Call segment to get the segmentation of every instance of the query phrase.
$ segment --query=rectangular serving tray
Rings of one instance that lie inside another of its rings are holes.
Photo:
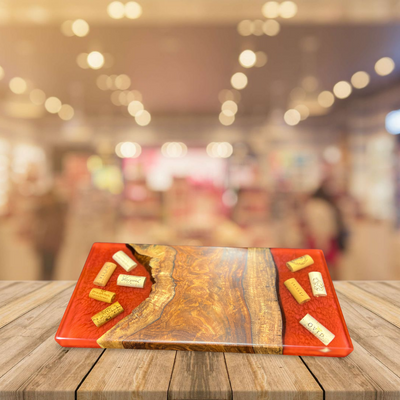
[[[353,347],[322,251],[313,249],[244,248],[176,246],[106,243],[94,243],[54,339],[61,345],[65,347],[89,347],[212,351],[344,357],[352,351]],[[95,326],[90,317],[106,308],[109,304],[89,298],[90,289],[97,287],[92,283],[105,262],[114,262],[111,256],[121,249],[139,265],[128,273],[119,264],[104,289],[116,293],[116,299],[125,311],[99,328]],[[335,335],[334,339],[326,346],[299,322],[308,313]],[[285,280],[295,278],[312,300],[300,305],[284,285]],[[321,272],[327,292],[327,297],[313,297],[308,274],[314,271]],[[147,277],[144,288],[135,288],[116,286],[119,273]],[[289,270],[285,263],[307,254],[312,257],[315,263],[294,273]]]

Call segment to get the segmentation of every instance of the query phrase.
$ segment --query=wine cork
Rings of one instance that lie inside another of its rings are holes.
[[[106,262],[98,274],[93,282],[95,285],[100,286],[106,286],[106,285],[117,266],[117,265],[111,262]]]
[[[291,272],[295,272],[314,264],[314,262],[312,258],[308,255],[303,256],[293,260],[286,263],[286,265],[289,269]]]
[[[299,304],[302,304],[309,301],[311,299],[308,295],[297,281],[295,278],[290,278],[284,282],[284,284]]]
[[[122,251],[119,251],[113,255],[112,258],[128,272],[129,272],[137,266],[137,263],[130,258],[127,254]]]
[[[313,296],[316,297],[327,296],[327,294],[323,279],[321,273],[319,272],[314,271],[309,273],[309,278],[312,290]]]
[[[120,274],[118,277],[117,281],[117,285],[122,286],[139,288],[143,288],[146,280],[146,277],[139,276],[135,276]]]
[[[124,311],[122,307],[119,303],[118,301],[91,317],[92,320],[94,324],[98,327],[102,326],[103,325],[112,319],[120,314]]]
[[[300,324],[304,327],[311,333],[320,340],[323,344],[327,346],[335,337],[335,335],[311,316],[312,315],[306,314],[306,315],[301,321],[300,319]]]
[[[116,293],[100,289],[94,288],[90,291],[89,296],[91,298],[100,301],[108,303],[113,303],[111,302],[115,299]]]

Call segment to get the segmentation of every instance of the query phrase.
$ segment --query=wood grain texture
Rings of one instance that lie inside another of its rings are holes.
[[[101,347],[110,348],[136,348],[209,351],[229,351],[271,353],[282,354],[282,321],[276,288],[276,269],[269,249],[250,249],[179,246],[148,246],[131,244],[136,256],[148,265],[154,282],[150,296],[130,314],[99,338],[98,342]]]
[[[115,349],[107,349],[88,376],[77,391],[77,400],[95,400],[99,399],[116,400],[130,400],[134,399],[147,400],[163,400],[167,399],[169,385],[172,373],[176,352],[172,351],[127,350]]]
[[[8,282],[3,282],[7,284],[0,288],[0,308],[19,298],[25,296],[34,291],[48,284],[48,282],[44,281],[12,281]]]
[[[356,341],[370,353],[400,377],[400,329],[393,325],[374,313],[366,309],[360,305],[349,300],[345,295],[338,293],[344,315],[347,321],[352,338]]]
[[[8,371],[15,365],[22,360],[44,341],[54,333],[61,320],[64,311],[73,290],[73,286],[56,295],[49,301],[45,302],[29,311],[17,319],[0,329],[0,352],[1,356],[0,369],[0,377]]]
[[[103,350],[101,349],[68,349],[60,347],[55,341],[53,334],[32,352],[0,378],[0,393],[2,399],[11,400],[18,399],[31,400],[44,399],[71,400],[75,399],[75,391],[98,358]]]
[[[168,398],[172,400],[210,399],[215,400],[222,400],[231,399],[232,394],[223,353],[201,352],[192,352],[178,351],[170,385]]]
[[[389,301],[370,293],[363,289],[349,282],[340,281],[342,282],[335,282],[335,289],[340,293],[345,294],[346,298],[347,298],[378,315],[400,328],[400,308]]]
[[[391,284],[385,282],[363,281],[351,281],[350,283],[372,294],[390,302],[395,306],[400,309],[400,299],[399,288]],[[392,283],[395,284],[395,282]]]
[[[277,400],[296,399],[323,399],[323,391],[306,367],[302,362],[299,357],[295,356],[266,355],[262,354],[242,354],[226,353],[225,355],[228,372],[232,388],[233,399],[238,400],[248,400],[271,399]]]
[[[45,285],[40,287],[40,288],[9,302],[1,307],[0,308],[0,328],[6,325],[32,309],[45,302],[64,290],[69,288],[76,284],[75,282],[63,281],[55,281],[53,282],[49,282]]]

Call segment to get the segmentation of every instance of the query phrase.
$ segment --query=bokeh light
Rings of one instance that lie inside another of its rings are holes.
[[[45,103],[46,97],[45,93],[42,90],[38,89],[33,89],[30,93],[29,97],[30,97],[31,102],[36,105],[41,105]]]
[[[251,50],[245,50],[241,52],[239,56],[239,62],[242,66],[246,68],[250,68],[254,66],[256,62],[256,53]]]
[[[131,84],[131,79],[125,74],[120,74],[122,75],[118,75],[115,79],[115,85],[118,89],[125,90],[129,88]]]
[[[241,36],[250,36],[253,32],[253,22],[249,20],[243,20],[238,24],[237,28],[238,32]]]
[[[233,153],[233,147],[230,143],[226,142],[212,142],[208,144],[206,149],[207,153],[210,157],[217,158],[229,158]]]
[[[285,1],[279,4],[279,15],[283,18],[287,19],[292,18],[297,14],[297,10],[298,10],[297,4],[292,1]]]
[[[74,115],[74,111],[73,107],[67,104],[63,104],[58,112],[59,117],[63,120],[66,121],[70,120],[72,119]]]
[[[352,91],[352,87],[351,86],[348,82],[344,81],[339,81],[341,82],[336,83],[333,89],[333,92],[337,98],[342,99],[349,97]]]
[[[11,79],[9,83],[9,87],[12,92],[16,94],[20,94],[24,93],[27,89],[27,84],[25,80],[23,78],[19,77],[15,77]]]
[[[89,25],[85,20],[81,19],[74,20],[71,26],[71,29],[74,35],[79,36],[77,37],[82,37],[86,36],[89,32]]]
[[[139,18],[142,14],[142,6],[138,3],[134,1],[130,1],[125,4],[125,14],[127,18],[131,19],[135,19]]]
[[[302,104],[299,104],[293,109],[297,110],[300,114],[301,121],[302,120],[304,120],[308,118],[310,114],[310,110],[309,109],[306,105]]]
[[[95,69],[100,69],[104,64],[104,57],[100,52],[96,51],[91,51],[87,56],[87,62],[90,68]]]
[[[271,36],[276,36],[280,31],[280,25],[278,21],[274,20],[268,20],[263,23],[263,31],[266,35]]]
[[[110,3],[107,8],[107,12],[110,17],[114,19],[120,19],[124,17],[125,13],[125,7],[123,3],[119,1],[114,1]]]
[[[284,115],[284,120],[286,123],[287,124],[291,126],[297,125],[300,121],[301,120],[301,116],[299,111],[295,109],[290,109],[286,111]]]
[[[230,100],[227,100],[222,104],[221,109],[226,115],[234,115],[236,114],[238,110],[238,106],[237,105],[234,101]]]
[[[262,51],[259,51],[255,53],[256,55],[256,61],[254,66],[257,67],[262,67],[266,65],[268,58],[266,53]]]
[[[318,95],[318,99],[317,100],[320,106],[327,108],[331,107],[334,103],[335,99],[333,94],[329,91],[323,91]]]
[[[222,125],[227,126],[231,125],[233,124],[235,120],[235,116],[232,113],[228,115],[223,110],[219,115],[219,120]]]
[[[59,112],[62,106],[62,102],[56,97],[49,97],[45,102],[45,109],[50,113],[55,114]]]
[[[150,123],[151,119],[151,114],[146,110],[142,110],[138,112],[137,112],[135,116],[135,120],[138,125],[142,126],[146,126]]]
[[[184,157],[187,153],[187,145],[181,142],[165,142],[161,148],[161,152],[164,157],[171,158],[180,158]]]
[[[267,1],[262,7],[262,13],[265,18],[276,18],[279,16],[280,10],[280,6],[278,2],[274,1]]]
[[[131,101],[128,106],[128,113],[134,117],[140,112],[144,110],[144,106],[143,105],[140,101],[134,100],[135,101]]]
[[[364,71],[360,71],[353,74],[353,76],[351,78],[351,82],[354,88],[355,87],[357,89],[361,89],[366,87],[369,83],[370,81],[370,77],[368,73]]]
[[[234,89],[241,90],[243,89],[247,86],[248,82],[248,78],[247,77],[244,73],[240,72],[238,72],[234,74],[231,79],[231,83]]]
[[[383,76],[389,75],[394,70],[395,66],[395,64],[393,60],[389,57],[383,57],[376,62],[375,66],[375,70],[378,75]]]

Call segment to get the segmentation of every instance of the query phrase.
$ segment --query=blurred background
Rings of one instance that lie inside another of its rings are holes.
[[[77,279],[93,242],[124,242],[219,246],[316,247],[324,250],[333,279],[400,279],[400,134],[400,23],[400,0],[303,0],[299,1],[221,0],[156,0],[120,1],[0,0],[0,279]]]

